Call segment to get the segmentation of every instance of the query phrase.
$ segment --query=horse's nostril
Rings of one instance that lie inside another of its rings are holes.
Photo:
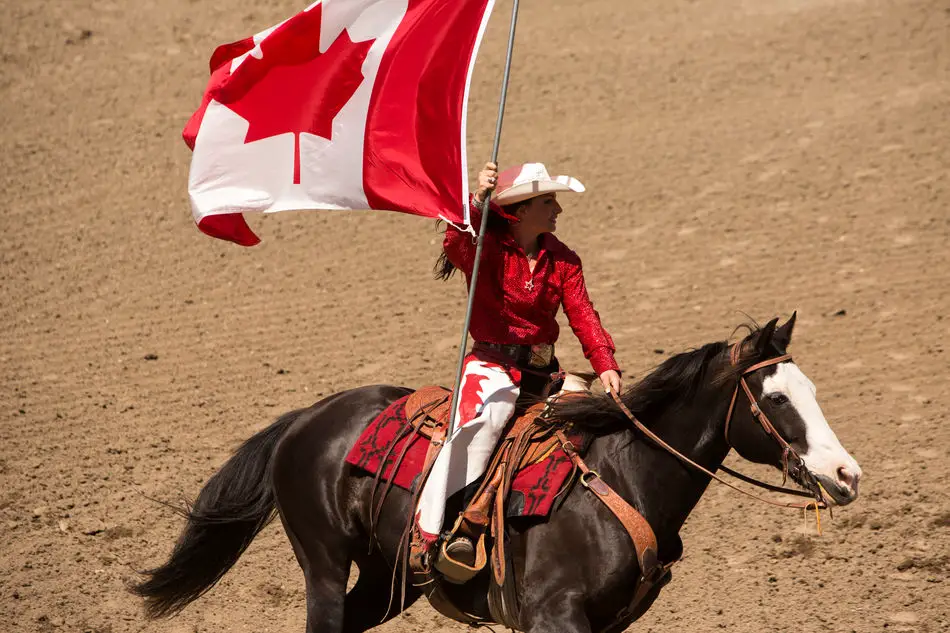
[[[837,475],[840,482],[849,488],[852,488],[855,481],[854,475],[847,470],[843,465],[837,469]]]

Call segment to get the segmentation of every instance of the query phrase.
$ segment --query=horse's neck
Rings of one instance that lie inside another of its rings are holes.
[[[608,483],[640,509],[656,533],[662,551],[664,538],[680,542],[674,538],[710,483],[709,477],[680,461],[639,433],[634,442],[632,430],[598,438],[591,447],[592,468],[598,468]],[[723,400],[722,393],[700,394],[689,406],[671,407],[651,418],[641,420],[662,439],[692,460],[715,472],[730,450],[723,433],[728,399]]]

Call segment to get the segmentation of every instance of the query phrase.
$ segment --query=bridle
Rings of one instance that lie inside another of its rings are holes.
[[[735,448],[729,437],[731,422],[738,396],[740,387],[745,394],[749,402],[751,415],[768,435],[772,437],[782,450],[783,485],[787,482],[789,457],[793,459],[799,476],[811,489],[817,493],[817,483],[810,474],[805,466],[804,461],[775,428],[765,413],[759,406],[746,381],[746,376],[766,367],[776,365],[787,361],[792,363],[792,357],[789,353],[755,364],[744,370],[740,376],[732,397],[726,418],[724,435],[726,441],[730,448]],[[737,344],[730,350],[730,356],[733,366],[738,366],[739,345]],[[723,466],[724,470],[740,479],[745,477]],[[802,495],[807,494],[800,491],[792,491]],[[820,498],[820,494],[814,495]]]
[[[743,481],[774,492],[813,499],[808,502],[795,502],[783,503],[764,498],[750,493],[735,486],[679,452],[642,424],[622,401],[618,395],[611,390],[611,395],[618,406],[634,425],[640,431],[662,448],[681,461],[699,470],[719,482],[749,497],[775,506],[817,510],[827,508],[820,486],[804,465],[804,461],[780,434],[758,405],[746,381],[747,376],[766,367],[793,360],[790,354],[783,355],[755,364],[742,371],[732,396],[725,423],[725,439],[730,448],[734,447],[729,440],[730,425],[741,388],[749,401],[751,413],[766,433],[772,437],[782,450],[783,474],[783,484],[787,481],[789,456],[794,460],[799,478],[812,490],[808,492],[776,486],[762,482],[722,465],[718,468]],[[739,365],[740,348],[741,343],[736,343],[730,350],[730,359],[734,367]]]

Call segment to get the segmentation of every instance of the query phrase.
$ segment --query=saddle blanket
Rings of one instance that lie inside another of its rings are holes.
[[[423,467],[430,439],[416,433],[400,440],[390,452],[390,446],[396,437],[409,426],[404,409],[409,395],[394,402],[381,413],[364,431],[345,459],[348,463],[373,475],[377,474],[382,464],[383,470],[381,481],[387,481],[393,477],[393,466],[403,452],[407,441],[411,442],[395,475],[393,484],[405,490],[412,490]],[[565,452],[558,446],[543,460],[522,469],[516,474],[507,508],[506,517],[547,517],[550,513],[573,471],[573,464]],[[587,438],[580,434],[568,436],[579,452],[584,451]]]

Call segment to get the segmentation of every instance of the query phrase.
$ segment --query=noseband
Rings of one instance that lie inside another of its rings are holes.
[[[725,439],[729,447],[734,448],[729,439],[730,424],[741,387],[750,404],[751,413],[766,433],[772,437],[783,451],[783,485],[787,480],[789,455],[795,461],[799,477],[812,491],[807,492],[776,486],[762,482],[720,464],[719,469],[743,481],[774,492],[816,499],[806,503],[782,503],[759,497],[737,487],[680,453],[641,423],[621,400],[618,394],[610,392],[617,405],[638,429],[662,448],[683,462],[701,471],[723,484],[747,496],[773,505],[806,509],[823,509],[828,507],[823,501],[820,487],[806,468],[803,460],[780,434],[758,405],[745,379],[748,375],[766,367],[793,360],[790,354],[786,354],[755,364],[742,371],[732,396],[725,423]],[[740,343],[736,343],[730,350],[730,359],[734,367],[739,365]]]

